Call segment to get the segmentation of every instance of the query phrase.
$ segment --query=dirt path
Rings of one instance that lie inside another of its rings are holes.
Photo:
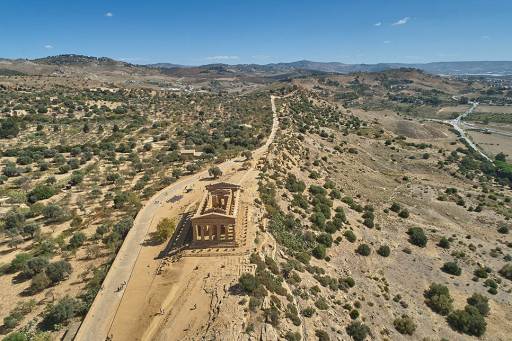
[[[127,288],[137,286],[133,281],[134,268],[141,252],[143,245],[157,212],[169,199],[180,195],[184,196],[180,204],[187,200],[190,201],[192,194],[184,195],[185,187],[189,187],[194,184],[204,187],[204,181],[199,180],[208,177],[208,171],[204,170],[196,174],[186,177],[155,194],[139,212],[130,231],[124,241],[103,283],[102,288],[96,297],[74,340],[104,340],[111,336],[109,334],[120,305],[125,295]],[[273,123],[271,132],[265,144],[253,152],[253,157],[257,159],[264,156],[273,140],[278,128],[278,122],[274,96],[271,96],[271,100],[273,112]],[[239,165],[241,160],[232,159],[218,165],[225,175],[234,174],[233,170]],[[247,177],[256,177],[257,172],[253,167],[247,171],[237,180],[244,183]],[[141,294],[141,290],[135,290],[136,293]],[[144,285],[138,289],[145,289]],[[220,266],[225,265],[219,262]]]

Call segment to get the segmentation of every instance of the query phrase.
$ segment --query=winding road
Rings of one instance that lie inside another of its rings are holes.
[[[137,214],[133,226],[126,237],[103,283],[102,288],[95,298],[74,339],[78,341],[102,341],[108,339],[108,333],[111,325],[123,296],[125,290],[117,290],[122,283],[129,283],[135,264],[147,235],[156,211],[160,204],[177,195],[183,195],[185,188],[197,183],[202,178],[208,177],[208,171],[204,170],[198,173],[188,176],[155,194]],[[253,152],[253,157],[257,159],[265,155],[275,136],[278,126],[278,120],[275,102],[276,96],[271,96],[271,102],[273,114],[273,122],[271,132],[265,144]],[[240,163],[240,158],[234,158],[217,165],[224,172]]]
[[[461,138],[464,139],[471,148],[476,151],[483,157],[489,161],[493,162],[472,140],[468,137],[465,131],[462,127],[461,121],[470,114],[478,107],[479,103],[477,102],[468,102],[473,106],[466,111],[454,119],[450,120],[429,119],[429,121],[433,121],[437,122],[446,123],[450,125],[459,133]]]

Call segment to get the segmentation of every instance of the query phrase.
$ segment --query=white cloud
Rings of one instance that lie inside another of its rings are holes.
[[[405,17],[393,23],[392,26],[395,26],[407,24],[410,20],[410,17]]]
[[[378,22],[373,25],[377,27],[378,27],[382,25],[382,22]]]
[[[392,42],[390,40],[386,40],[382,42],[385,44],[389,44]]]
[[[490,38],[490,36],[486,35],[482,36],[482,39],[487,40],[491,39]]]
[[[48,49],[53,49],[54,48],[53,45],[47,44],[43,46],[45,47],[43,48]]]
[[[235,60],[239,59],[239,56],[231,55],[220,55],[216,56],[211,56],[205,58],[208,60]]]
[[[109,17],[113,17],[113,13],[112,12],[108,12],[104,14],[106,15],[104,16]]]

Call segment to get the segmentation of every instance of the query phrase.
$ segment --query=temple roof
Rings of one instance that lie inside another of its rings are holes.
[[[209,192],[210,191],[217,189],[240,189],[241,185],[225,182],[217,182],[219,183],[210,184],[206,186],[206,188]]]
[[[206,186],[206,191],[192,220],[195,221],[198,219],[202,220],[215,219],[228,219],[229,223],[234,223],[237,215],[239,200],[239,193],[240,185],[224,182],[211,184]]]

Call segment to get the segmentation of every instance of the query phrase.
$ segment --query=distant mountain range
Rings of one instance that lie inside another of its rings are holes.
[[[157,73],[183,76],[201,74],[233,75],[240,74],[268,77],[273,77],[305,75],[319,73],[337,73],[346,74],[356,72],[378,72],[392,69],[407,68],[415,68],[431,74],[444,75],[492,75],[501,76],[512,75],[512,61],[479,61],[416,63],[347,64],[336,62],[317,62],[305,60],[286,63],[275,63],[262,65],[258,64],[239,64],[235,65],[223,64],[211,64],[199,66],[187,66],[169,63],[161,63],[142,65],[138,65],[103,57],[93,57],[81,55],[67,54],[29,60],[25,59],[0,59],[1,74],[7,75],[16,72],[24,74],[66,73],[83,71],[92,73],[100,71],[151,74]]]
[[[408,68],[416,68],[432,74],[445,75],[512,75],[512,61],[476,61],[454,62],[439,62],[408,64],[410,63],[389,63],[367,64],[347,64],[336,62],[317,62],[305,60],[286,63],[275,63],[263,65],[257,64],[240,64],[236,65],[218,64],[212,64],[199,66],[207,69],[218,68],[235,69],[242,72],[289,72],[293,70],[307,70],[334,73],[339,73],[346,74],[356,72],[378,72],[391,69]],[[173,64],[162,63],[146,65],[150,67],[167,68],[178,68],[187,67]]]

